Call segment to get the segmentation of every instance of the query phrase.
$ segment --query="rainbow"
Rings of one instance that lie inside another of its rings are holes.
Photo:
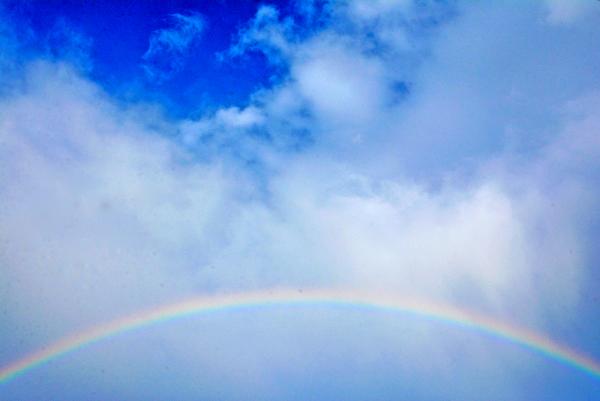
[[[65,338],[11,363],[0,369],[0,384],[6,383],[15,377],[71,352],[75,351],[107,338],[136,329],[192,315],[230,310],[271,306],[289,306],[294,305],[315,306],[319,305],[360,307],[370,309],[402,313],[455,325],[513,343],[588,374],[600,381],[600,364],[592,359],[535,332],[513,326],[485,316],[446,305],[378,294],[336,291],[332,290],[322,291],[273,290],[260,292],[196,298],[160,307],[115,320]]]

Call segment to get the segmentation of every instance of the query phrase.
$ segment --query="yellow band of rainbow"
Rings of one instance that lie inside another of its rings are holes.
[[[252,308],[273,305],[331,305],[359,307],[404,313],[438,321],[478,331],[516,344],[588,374],[600,380],[600,364],[595,360],[530,330],[518,327],[472,312],[450,306],[412,299],[376,294],[339,291],[335,290],[319,291],[275,290],[258,292],[208,297],[200,297],[160,307],[115,320],[65,338],[11,363],[0,369],[0,384],[5,383],[19,375],[64,355],[106,338],[135,329],[195,314],[215,312],[239,308]]]

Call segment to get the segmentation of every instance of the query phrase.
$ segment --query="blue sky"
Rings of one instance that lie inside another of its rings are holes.
[[[275,73],[258,53],[245,58],[244,62],[221,63],[217,54],[228,49],[242,25],[252,17],[259,2],[217,1],[213,2],[183,1],[155,2],[148,4],[131,1],[115,2],[77,2],[44,1],[22,2],[5,2],[6,16],[26,25],[24,36],[30,36],[24,41],[27,48],[37,54],[42,51],[55,58],[67,58],[77,56],[84,59],[87,75],[112,93],[133,100],[153,100],[159,102],[173,115],[186,116],[194,112],[201,113],[210,107],[246,103],[249,95],[258,87],[269,82]],[[178,17],[188,15],[201,21],[202,28],[189,33],[191,40],[181,52],[157,55],[146,64],[165,62],[163,74],[170,75],[168,80],[147,77],[144,73],[144,55],[149,50],[151,34],[182,27],[177,25]],[[178,67],[168,71],[167,63],[176,63]],[[179,60],[163,61],[174,56]],[[290,7],[284,4],[280,7],[284,10]]]
[[[141,310],[191,297],[283,288],[358,290],[420,298],[473,311],[545,334],[600,361],[600,254],[597,246],[600,224],[600,3],[588,0],[493,1],[489,2],[385,0],[258,2],[252,1],[64,2],[0,0],[0,367],[76,331]],[[509,344],[443,324],[382,313],[324,307],[235,311],[172,322],[112,338],[44,365],[0,387],[1,400],[243,399],[312,400],[450,400],[595,400],[600,392],[600,382],[575,370]]]

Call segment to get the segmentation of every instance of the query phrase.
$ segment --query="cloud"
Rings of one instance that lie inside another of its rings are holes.
[[[355,2],[330,8],[336,19],[321,30],[300,40],[296,22],[280,22],[274,10],[258,12],[264,30],[241,33],[247,50],[270,52],[283,48],[275,62],[284,64],[290,73],[281,84],[255,95],[253,106],[262,111],[267,138],[309,143],[307,153],[291,156],[260,153],[269,170],[278,173],[268,181],[270,203],[290,224],[272,238],[284,238],[292,249],[303,243],[305,263],[291,263],[267,246],[252,246],[259,267],[279,259],[288,266],[287,277],[300,277],[309,270],[316,282],[334,286],[370,286],[475,306],[533,324],[560,324],[564,311],[577,306],[589,270],[581,235],[586,229],[574,211],[583,198],[590,209],[599,200],[588,179],[569,163],[584,166],[592,159],[569,157],[568,166],[553,159],[559,148],[572,155],[565,133],[568,117],[560,112],[600,87],[593,70],[600,60],[576,57],[592,45],[581,39],[592,23],[572,27],[573,36],[563,36],[556,26],[530,23],[544,17],[545,9],[532,4],[519,6],[462,4],[425,10],[412,5],[390,11],[373,6],[372,15],[359,17],[352,11],[361,5]],[[437,33],[413,26],[436,20]],[[268,230],[254,230],[253,239],[265,235],[261,243],[269,244]],[[591,133],[586,138],[586,149],[595,149]],[[405,41],[389,41],[402,36],[415,45],[407,48]],[[308,238],[294,238],[294,234],[312,232]],[[282,45],[273,46],[273,31]],[[258,219],[267,227],[268,213]],[[556,38],[551,45],[543,39],[549,36]],[[229,255],[244,253],[236,247]],[[224,129],[216,137],[230,135]],[[558,54],[572,54],[558,60]],[[573,71],[585,72],[574,77]]]
[[[150,38],[148,48],[142,57],[144,70],[148,79],[152,81],[160,82],[170,78],[174,74],[181,70],[183,67],[186,54],[194,43],[199,39],[205,28],[206,23],[203,17],[199,14],[195,13],[191,13],[187,15],[176,13],[170,15],[170,22],[172,27],[157,30],[153,32]]]
[[[289,36],[293,28],[293,21],[288,18],[281,21],[279,12],[276,7],[267,5],[261,5],[258,9],[254,18],[239,32],[239,36],[236,43],[229,49],[228,54],[231,57],[241,56],[244,53],[251,50],[257,50],[266,54],[272,62],[277,62],[279,57],[288,57],[291,45]]]
[[[7,206],[2,213],[4,249],[2,258],[7,267],[3,272],[4,278],[14,283],[5,299],[18,302],[31,319],[53,316],[63,328],[84,323],[88,324],[121,311],[192,293],[193,284],[183,277],[210,264],[201,254],[213,247],[208,243],[218,241],[219,231],[209,228],[227,225],[218,216],[217,208],[227,215],[232,197],[225,195],[234,181],[244,181],[241,176],[231,182],[217,165],[186,167],[186,153],[143,125],[129,112],[115,108],[94,85],[82,79],[68,66],[40,63],[30,67],[26,80],[27,89],[4,104],[2,110],[2,196]],[[18,294],[36,294],[23,300]],[[28,119],[32,112],[36,114],[35,122]],[[200,242],[209,248],[195,249]]]
[[[598,5],[591,1],[575,0],[567,1],[569,0],[546,0],[547,12],[546,21],[551,24],[561,25],[574,23],[590,14],[597,13]]]
[[[92,39],[86,36],[69,25],[65,19],[58,19],[48,34],[46,40],[46,45],[48,53],[54,58],[61,61],[68,62],[72,65],[84,71],[91,71],[93,64],[90,54],[93,44]]]

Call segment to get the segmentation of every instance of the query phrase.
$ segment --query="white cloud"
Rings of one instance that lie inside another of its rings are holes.
[[[110,316],[191,293],[196,284],[188,278],[208,263],[203,255],[219,237],[219,228],[226,224],[221,218],[230,213],[235,182],[240,183],[243,177],[231,178],[217,166],[189,165],[189,155],[146,127],[126,110],[119,110],[97,89],[65,66],[36,64],[28,75],[26,90],[2,103],[0,128],[3,148],[0,158],[3,200],[6,206],[1,212],[3,248],[3,279],[14,283],[4,300],[19,309],[26,308],[25,319],[44,319],[49,315],[63,326],[89,324]],[[198,243],[204,244],[202,250],[196,248]]]
[[[270,61],[276,63],[282,58],[288,58],[293,47],[290,36],[293,30],[293,22],[289,19],[280,20],[279,11],[274,6],[262,5],[258,9],[254,17],[245,28],[240,31],[237,41],[228,51],[229,57],[238,57],[251,50],[259,50],[269,57]]]
[[[264,117],[261,113],[261,110],[255,107],[251,106],[241,110],[236,107],[231,107],[226,109],[222,109],[218,111],[215,117],[218,121],[222,122],[224,125],[235,128],[247,128],[264,123]]]
[[[529,205],[503,188],[499,178],[485,177],[482,182],[430,192],[421,185],[400,180],[376,179],[358,172],[356,166],[310,156],[273,159],[276,175],[268,178],[268,200],[260,200],[258,187],[234,164],[214,155],[210,164],[197,164],[190,153],[148,129],[132,112],[116,109],[100,91],[65,67],[39,64],[29,72],[27,90],[3,104],[1,132],[5,150],[2,154],[3,198],[7,201],[2,213],[5,275],[18,284],[8,297],[40,313],[31,320],[61,314],[61,324],[82,324],[109,315],[145,305],[200,290],[207,291],[280,286],[362,286],[461,303],[458,292],[477,300],[475,304],[504,314],[505,310],[532,313],[558,290],[538,294],[539,303],[529,302],[530,309],[518,306],[534,289],[530,279],[539,270],[532,257],[538,250],[532,228],[548,217],[544,214],[531,216],[530,210],[540,210],[539,200]],[[224,133],[256,123],[257,109],[236,110],[226,109],[214,115]],[[561,281],[564,302],[575,297],[577,275]],[[565,230],[557,244],[556,252],[576,241]],[[578,253],[557,260],[577,267]],[[560,267],[549,263],[545,269],[559,277]],[[17,294],[33,294],[26,302]]]
[[[407,11],[413,6],[413,2],[410,0],[377,0],[373,1],[363,0],[355,0],[348,3],[349,13],[355,18],[367,20],[379,19],[392,13],[397,15]]]
[[[414,37],[414,52],[407,52],[403,43],[395,43],[401,51],[375,51],[364,35],[375,29],[406,31],[405,21],[420,18],[418,7],[372,7],[368,20],[383,20],[396,10],[403,17],[394,24],[355,26],[356,30],[332,26],[289,47],[278,62],[287,63],[291,75],[282,84],[255,97],[255,107],[264,111],[264,130],[283,138],[288,132],[311,132],[316,144],[306,156],[270,159],[276,174],[269,186],[277,211],[291,223],[276,235],[288,243],[303,243],[315,281],[338,285],[359,285],[381,287],[391,291],[410,292],[451,302],[466,302],[523,320],[551,315],[576,306],[587,253],[580,245],[577,218],[568,212],[581,196],[593,203],[595,195],[581,189],[580,177],[561,165],[549,161],[564,136],[564,116],[554,113],[592,87],[599,86],[591,67],[599,60],[571,58],[558,62],[555,51],[579,53],[590,43],[559,35],[550,47],[542,38],[557,34],[554,27],[531,23],[544,14],[535,4],[522,6],[462,4],[459,18],[447,17],[437,37]],[[253,248],[257,266],[287,259],[268,246]],[[405,101],[394,100],[393,87],[402,76],[412,81]],[[547,177],[561,175],[564,189],[547,194]],[[272,240],[268,229],[255,231],[253,238],[268,245]],[[287,263],[289,277],[303,277],[301,268],[295,263]],[[278,14],[269,8],[269,33],[277,26]],[[517,40],[525,35],[542,44],[532,51],[528,42]],[[286,38],[294,38],[293,23],[287,22]],[[346,18],[347,9],[333,11],[337,18]],[[587,72],[573,80],[568,80],[574,70]],[[422,41],[431,47],[424,59]],[[272,44],[255,40],[256,49]],[[269,221],[267,209],[259,221]],[[552,225],[562,226],[561,232],[553,232]],[[532,159],[524,162],[521,155],[530,154]],[[512,168],[518,159],[519,173]],[[549,61],[540,67],[539,58]],[[534,292],[537,302],[528,301]],[[295,236],[310,231],[310,236]],[[236,247],[232,254],[243,252]]]
[[[201,15],[194,13],[187,15],[177,13],[170,15],[171,28],[160,29],[153,32],[150,38],[148,48],[142,57],[144,62],[143,67],[149,79],[160,81],[167,79],[182,68],[186,54],[190,49],[194,42],[199,39],[205,28],[205,20]]]
[[[339,130],[371,122],[373,115],[378,113],[381,108],[385,106],[388,95],[383,69],[377,60],[363,56],[359,53],[340,49],[338,46],[318,43],[311,46],[293,65],[292,74],[293,79],[299,93],[306,101],[317,117],[325,125],[332,126]]]

